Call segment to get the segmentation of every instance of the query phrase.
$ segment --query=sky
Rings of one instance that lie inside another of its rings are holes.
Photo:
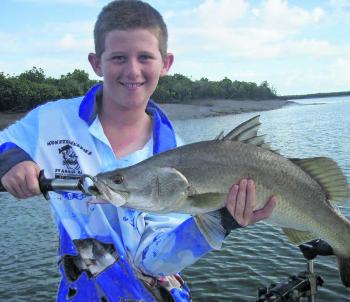
[[[148,2],[162,14],[167,24],[169,33],[169,44],[168,51],[175,55],[175,60],[169,74],[180,73],[195,81],[204,78],[215,81],[221,80],[226,77],[232,80],[260,83],[266,81],[276,90],[278,95],[303,94],[321,92],[350,91],[350,0],[175,0],[149,0]],[[46,76],[58,77],[79,68],[89,73],[91,79],[97,79],[87,60],[88,53],[94,52],[93,29],[97,16],[103,6],[110,2],[103,0],[2,0],[0,11],[0,72],[11,75],[17,75],[33,67],[42,68]]]

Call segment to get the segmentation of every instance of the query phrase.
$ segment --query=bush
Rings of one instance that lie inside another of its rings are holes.
[[[94,85],[99,81],[90,80],[88,73],[82,70],[75,69],[72,73],[68,73],[57,79],[45,76],[44,72],[41,68],[33,67],[32,69],[24,72],[18,76],[10,76],[0,72],[0,110],[10,110],[15,111],[24,110],[28,110],[47,101],[62,98],[70,98],[83,95]],[[152,97],[157,101],[162,103],[169,102],[185,102],[197,98],[251,99],[265,99],[276,98],[276,91],[265,81],[258,86],[257,83],[233,81],[227,78],[220,81],[213,81],[203,78],[198,81],[193,81],[189,78],[180,74],[175,74],[171,76],[161,77],[158,85]]]
[[[97,83],[97,81],[91,80],[86,72],[81,70],[74,70],[73,73],[69,73],[66,75],[62,75],[60,79],[55,79],[50,77],[46,77],[42,69],[34,67],[30,70],[24,72],[18,76],[5,75],[4,73],[0,73],[0,110],[5,111],[22,111],[31,109],[47,101],[62,98],[69,98],[85,94],[87,90]]]

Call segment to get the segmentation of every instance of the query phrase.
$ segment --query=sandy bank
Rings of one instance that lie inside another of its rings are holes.
[[[8,125],[23,117],[26,114],[24,113],[8,113],[0,112],[0,130],[4,128]]]
[[[268,110],[278,109],[292,102],[284,100],[262,100],[258,101],[246,100],[242,101],[228,100],[195,100],[188,104],[160,104],[171,120],[182,120],[208,117],[232,114],[238,114],[244,112],[248,112]],[[25,113],[6,113],[0,112],[0,130],[4,128],[11,123],[24,116]]]
[[[272,110],[280,108],[288,104],[291,104],[292,102],[284,100],[258,100],[260,101],[250,100],[239,101],[233,100],[196,100],[191,102],[191,104],[161,104],[161,106],[168,115],[170,119],[175,120],[180,120],[200,118],[232,114],[237,114],[245,112],[252,112],[257,111]]]

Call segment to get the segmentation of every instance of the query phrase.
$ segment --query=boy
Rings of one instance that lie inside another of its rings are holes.
[[[178,140],[167,117],[150,98],[156,87],[160,76],[166,75],[174,60],[173,54],[167,53],[167,29],[161,15],[149,5],[141,1],[113,1],[104,8],[98,17],[94,30],[95,52],[89,54],[88,59],[95,73],[104,79],[103,84],[94,86],[84,97],[48,103],[33,110],[24,119],[0,133],[1,166],[0,171],[1,182],[8,192],[18,198],[26,198],[40,193],[38,179],[40,169],[44,169],[47,177],[71,178],[86,174],[94,175],[100,172],[129,166],[160,152],[176,147]],[[62,277],[57,300],[62,301],[190,301],[189,291],[178,272],[214,248],[219,247],[223,239],[233,228],[250,224],[269,216],[275,204],[275,198],[271,198],[263,209],[255,211],[255,189],[253,180],[244,179],[237,185],[233,185],[228,195],[226,208],[219,211],[224,228],[206,230],[207,236],[203,237],[202,226],[198,226],[194,218],[188,215],[153,215],[129,209],[89,203],[89,198],[81,194],[51,193],[51,204],[58,227],[60,240],[59,253],[59,265]]]

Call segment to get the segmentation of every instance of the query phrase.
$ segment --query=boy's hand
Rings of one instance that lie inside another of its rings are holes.
[[[13,195],[15,197],[21,199],[28,198],[37,195],[41,194],[38,179],[40,171],[39,166],[35,162],[31,161],[23,161],[14,166],[1,178],[1,182],[6,191]]]
[[[236,220],[238,224],[244,227],[248,225],[269,217],[275,207],[276,203],[276,196],[271,196],[262,209],[254,210],[256,206],[256,190],[254,181],[250,179],[242,179],[238,184],[234,184],[231,188],[228,195],[226,202],[226,206],[232,217]]]

